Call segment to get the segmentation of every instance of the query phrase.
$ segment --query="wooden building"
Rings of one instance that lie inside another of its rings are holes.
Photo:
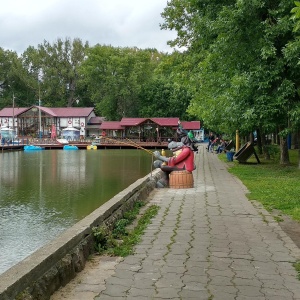
[[[56,130],[55,136],[59,137],[63,129],[70,127],[80,130],[80,137],[94,137],[105,136],[113,138],[127,138],[142,142],[166,142],[170,139],[177,138],[176,131],[178,127],[179,118],[175,117],[171,118],[123,118],[119,121],[106,121],[105,118],[96,116],[93,107],[81,108],[75,107],[53,108],[38,106],[32,106],[28,108],[5,108],[0,111],[0,119],[1,127],[11,128],[15,130],[18,136],[30,136],[39,137],[40,132],[43,137],[51,137],[51,131]],[[200,121],[190,121],[192,122],[181,121],[183,128],[188,131],[190,130],[195,131],[200,130]]]

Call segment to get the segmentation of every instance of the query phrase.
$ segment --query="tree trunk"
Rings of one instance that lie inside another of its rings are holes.
[[[250,132],[249,136],[249,140],[251,144],[254,144],[254,137],[253,132]]]
[[[278,133],[279,131],[277,127],[276,132],[276,144],[279,145],[280,145],[280,138]]]
[[[271,138],[271,144],[276,144],[276,133],[274,133],[276,132],[272,133]]]
[[[71,79],[70,78],[69,87],[69,92],[68,103],[68,107],[72,107],[75,100],[75,80]]]
[[[299,131],[297,130],[293,135],[293,139],[294,149],[299,149]]]
[[[270,160],[270,154],[268,150],[266,139],[266,137],[264,133],[262,133],[261,136],[262,151],[264,156],[265,160]]]
[[[300,170],[300,147],[298,147],[298,167]],[[298,128],[297,133],[297,139],[299,142],[300,138],[300,131]]]
[[[289,158],[288,145],[287,136],[282,137],[281,135],[280,137],[280,164],[282,165],[286,165],[290,164]]]

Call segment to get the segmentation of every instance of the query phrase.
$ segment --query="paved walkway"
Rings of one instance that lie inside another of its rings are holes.
[[[61,292],[56,299],[91,299],[95,300],[118,299],[134,299],[139,300],[148,299],[247,300],[260,300],[264,299],[277,300],[291,300],[300,299],[300,282],[292,265],[295,260],[300,258],[300,251],[269,214],[264,209],[249,202],[245,195],[246,190],[239,180],[229,174],[224,163],[219,160],[215,154],[207,153],[204,144],[199,147],[199,152],[196,156],[197,168],[194,172],[195,187],[191,189],[157,189],[150,196],[150,201],[161,207],[158,214],[148,227],[141,242],[135,249],[135,254],[127,257],[122,261],[118,258],[108,258],[104,261],[100,259],[84,272],[77,285],[67,287],[72,294],[71,298]]]

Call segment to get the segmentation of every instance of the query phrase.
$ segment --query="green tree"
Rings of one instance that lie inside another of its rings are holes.
[[[284,50],[289,41],[293,39],[292,24],[289,13],[291,9],[291,1],[281,0],[268,1],[260,0],[250,2],[241,0],[213,1],[202,0],[198,1],[182,1],[174,0],[169,2],[163,14],[165,21],[162,28],[175,29],[178,33],[178,38],[169,44],[187,47],[190,56],[199,61],[194,71],[193,81],[195,93],[189,108],[190,113],[201,118],[208,127],[221,129],[233,132],[238,128],[242,134],[246,134],[257,128],[261,129],[263,135],[273,132],[276,127],[280,127],[281,141],[281,164],[289,163],[286,140],[289,129],[288,115],[299,101],[298,96],[295,92],[295,84],[299,77],[294,76],[298,73],[297,67],[289,65],[284,54]]]
[[[87,58],[82,66],[81,71],[85,78],[85,82],[91,98],[97,110],[98,114],[104,116],[110,120],[119,120],[123,117],[137,117],[140,107],[139,96],[142,86],[151,79],[155,67],[158,63],[160,54],[155,50],[150,49],[142,50],[135,48],[117,48],[110,46],[103,46],[97,45],[89,50]]]
[[[296,21],[295,25],[294,30],[297,31],[300,29],[300,20],[299,22],[300,16],[300,2],[298,1],[296,1],[294,2],[296,6],[292,8],[291,12],[292,14],[291,18]]]
[[[1,108],[9,106],[10,108],[13,104],[13,98],[14,96],[16,106],[26,106],[30,103],[32,98],[35,95],[26,83],[26,81],[28,74],[26,70],[23,66],[22,61],[18,56],[16,52],[11,51],[0,48],[0,93],[1,99],[0,106]]]
[[[182,120],[189,120],[189,117],[186,112],[188,106],[190,102],[190,97],[188,91],[182,86],[165,78],[155,78],[150,82],[143,85],[142,90],[140,94],[140,103],[141,103],[138,116],[141,117],[178,117]]]
[[[30,85],[39,95],[41,92],[41,96],[44,106],[72,106],[80,96],[77,92],[77,86],[82,78],[80,76],[78,69],[86,56],[86,52],[89,47],[88,43],[83,44],[80,39],[74,39],[73,41],[69,39],[58,39],[55,43],[51,44],[45,40],[43,44],[38,45],[37,49],[30,47],[23,53],[22,58],[24,66],[27,70],[30,76]]]

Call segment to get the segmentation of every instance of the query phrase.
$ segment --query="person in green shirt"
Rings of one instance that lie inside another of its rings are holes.
[[[192,131],[191,130],[188,132],[188,137],[192,140],[190,141],[194,141],[194,136]]]

